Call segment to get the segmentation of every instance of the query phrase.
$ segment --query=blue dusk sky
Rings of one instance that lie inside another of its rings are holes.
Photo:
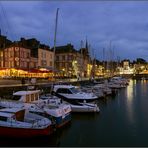
[[[83,40],[85,46],[86,35],[91,50],[96,54],[94,54],[97,59],[102,60],[103,58],[103,47],[105,50],[104,59],[107,59],[111,57],[109,53],[110,43],[111,41],[111,48],[114,52],[113,57],[116,60],[118,56],[121,59],[129,58],[127,59],[133,60],[137,58],[143,58],[148,61],[148,1],[83,1],[57,1],[0,1],[0,27],[2,31],[2,35],[6,35],[9,39],[13,40],[18,40],[22,37],[27,38],[35,38],[43,43],[53,47],[54,32],[55,26],[55,21],[56,9],[59,8],[57,37],[57,41],[56,45],[59,46],[65,45],[68,43],[72,43],[77,50],[81,47],[81,40]]]

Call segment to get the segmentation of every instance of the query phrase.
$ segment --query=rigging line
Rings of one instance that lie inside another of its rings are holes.
[[[14,39],[14,35],[12,29],[12,28],[8,20],[8,18],[6,14],[5,10],[1,2],[0,1],[0,6],[2,10],[3,14],[5,18],[8,29],[10,31],[10,35],[12,38],[13,39]]]

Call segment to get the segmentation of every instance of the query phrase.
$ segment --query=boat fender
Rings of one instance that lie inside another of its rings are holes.
[[[83,103],[86,103],[86,100],[84,100]]]

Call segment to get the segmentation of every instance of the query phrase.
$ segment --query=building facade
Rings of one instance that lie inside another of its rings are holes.
[[[45,48],[47,49],[38,48],[38,67],[47,68],[51,68],[52,69],[54,65],[54,55],[53,51],[49,50],[51,49]]]
[[[31,57],[37,58],[37,66],[35,67],[42,68],[46,68],[53,69],[54,63],[54,55],[53,51],[50,50],[50,47],[44,44],[42,44],[37,40],[35,38],[29,39],[21,38],[20,41],[19,41],[22,46],[25,47],[29,48],[31,51]]]
[[[11,42],[9,39],[8,40],[6,36],[1,35],[1,29],[0,32],[0,68],[4,68],[4,49],[8,47],[12,44],[12,40]]]
[[[76,72],[75,66],[73,64],[74,61],[77,61],[77,56],[78,52],[74,49],[73,45],[69,44],[65,45],[67,46],[62,46],[56,47],[55,54],[55,64],[56,70],[57,68],[60,72],[59,75],[61,76],[68,77],[72,77],[77,75]]]
[[[70,44],[66,44],[68,45],[56,47],[55,56],[56,60],[55,61],[56,69],[58,69],[61,73],[62,76],[69,77],[88,77],[86,76],[90,75],[89,68],[89,57],[86,48],[83,48],[78,51],[79,50],[74,49],[74,46]]]
[[[30,49],[24,48],[19,46],[19,45],[13,44],[15,45],[11,45],[11,47],[5,48],[4,51],[4,67],[7,68],[23,68],[27,69],[30,68],[30,63],[32,62],[31,59],[30,53]],[[35,63],[34,63],[35,65],[37,64]]]

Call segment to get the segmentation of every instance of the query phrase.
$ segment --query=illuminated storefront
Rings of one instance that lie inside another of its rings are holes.
[[[24,69],[11,68],[7,69],[9,68],[1,68],[0,71],[0,76],[1,78],[18,77],[29,77],[42,78],[46,78],[53,77],[53,72],[46,69],[47,70],[43,69],[45,70],[41,69],[32,69],[28,70]]]

